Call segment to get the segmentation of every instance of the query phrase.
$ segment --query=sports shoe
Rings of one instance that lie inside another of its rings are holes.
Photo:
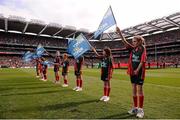
[[[47,79],[43,79],[43,81],[47,81]]]
[[[78,88],[77,86],[73,88],[73,90],[77,90],[79,87]]]
[[[100,101],[103,101],[104,100],[106,96],[102,96],[100,99]]]
[[[78,87],[79,88],[74,91],[82,91],[82,88]]]
[[[138,108],[134,107],[136,108],[133,108],[127,112],[131,115],[136,115],[138,111]]]
[[[111,99],[110,98],[109,96],[105,96],[104,100],[102,101],[107,102]]]
[[[60,81],[56,81],[55,79],[54,83],[56,84],[60,84]]]
[[[39,78],[41,76],[36,76],[36,78]]]
[[[142,108],[138,108],[137,114],[136,117],[141,118],[145,117],[144,116],[144,112]]]
[[[62,87],[68,87],[68,84],[63,84]]]

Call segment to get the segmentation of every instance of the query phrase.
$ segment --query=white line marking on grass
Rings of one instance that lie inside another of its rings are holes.
[[[143,83],[146,85],[155,86],[167,88],[176,89],[180,89],[180,87],[168,86],[164,85],[160,85],[149,83]],[[121,82],[129,82],[131,81],[121,80]]]
[[[149,83],[143,83],[146,85],[155,86],[167,88],[174,89],[180,89],[180,87],[168,86],[164,85],[160,85]],[[131,81],[123,80],[118,81],[121,82],[126,82],[126,83]],[[98,78],[96,77],[86,75],[86,77],[93,78]],[[113,79],[116,80],[120,80],[118,79]],[[99,79],[100,79],[100,78],[99,77]]]
[[[173,89],[178,89],[179,91],[180,87],[168,86],[164,85],[160,85],[149,83],[143,83],[146,85],[156,86],[161,87]],[[129,79],[129,81],[117,79],[113,79],[116,80],[120,80],[120,82],[126,82],[126,83],[131,81]],[[92,78],[96,78],[98,77],[88,76],[90,75],[84,75],[87,77]],[[98,71],[90,71],[91,72],[95,72],[96,73]],[[84,71],[88,71],[89,72],[88,70],[82,70]],[[25,71],[28,73],[30,72]],[[116,72],[115,74],[117,74]],[[23,70],[24,72],[24,69]],[[97,70],[98,70],[98,69],[97,68]],[[72,74],[73,74],[73,73],[72,72]],[[100,77],[99,78],[100,80]]]

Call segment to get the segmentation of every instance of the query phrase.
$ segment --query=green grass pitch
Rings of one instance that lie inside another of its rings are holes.
[[[63,118],[74,119],[83,118],[101,118],[105,119],[114,118],[127,118],[132,119],[136,117],[134,116],[128,115],[127,112],[131,107],[132,102],[131,97],[132,91],[130,82],[129,77],[126,73],[126,70],[114,70],[113,78],[111,82],[111,89],[110,100],[107,104],[98,100],[103,94],[103,84],[100,78],[100,69],[90,69],[84,68],[83,73],[83,91],[79,92],[76,92],[71,89],[75,86],[75,78],[74,73],[72,67],[68,77],[69,79],[69,87],[65,88],[61,87],[61,85],[56,85],[53,83],[54,77],[53,69],[48,69],[48,82],[41,81],[35,77],[35,69],[0,69],[0,118],[38,118]],[[145,118],[163,118],[161,119],[170,118],[180,118],[180,69],[171,68],[171,69],[158,69],[147,70],[146,78],[144,84],[145,100],[144,104]]]

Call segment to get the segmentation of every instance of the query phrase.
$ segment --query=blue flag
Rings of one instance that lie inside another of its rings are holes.
[[[76,59],[86,52],[87,51],[91,49],[91,46],[88,41],[82,33],[77,37],[76,38],[76,39],[71,40],[73,39],[67,40],[69,41],[68,44],[67,52],[74,56],[75,60]]]
[[[69,51],[70,49],[69,50],[69,45],[73,43],[70,43],[74,41],[74,39],[73,38],[69,38],[68,40],[68,44],[67,53],[71,54],[71,51]]]
[[[46,65],[50,66],[54,64],[54,62],[48,61],[47,60],[42,63],[45,65]]]
[[[23,56],[23,60],[26,62],[28,62],[32,60],[34,58],[32,57],[33,55],[34,54],[29,51],[27,51]]]
[[[37,49],[36,50],[36,55],[40,57],[41,56],[42,56],[45,51],[46,51],[43,47],[42,45],[38,45]]]
[[[111,6],[110,6],[107,11],[102,20],[98,28],[98,29],[94,34],[94,38],[97,38],[99,35],[112,26],[116,24],[116,21],[113,14]]]
[[[35,52],[32,56],[33,60],[34,59],[40,58],[39,57]]]

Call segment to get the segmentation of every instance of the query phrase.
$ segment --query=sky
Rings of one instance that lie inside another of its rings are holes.
[[[23,17],[27,20],[34,19],[38,19],[43,21],[47,23],[57,23],[63,26],[69,25],[70,26],[74,26],[78,29],[84,28],[90,31],[95,31],[98,27],[105,13],[110,5],[111,5],[118,26],[123,29],[140,24],[175,13],[180,11],[180,0],[0,0],[0,14],[3,14],[6,18],[10,15],[14,15]]]

